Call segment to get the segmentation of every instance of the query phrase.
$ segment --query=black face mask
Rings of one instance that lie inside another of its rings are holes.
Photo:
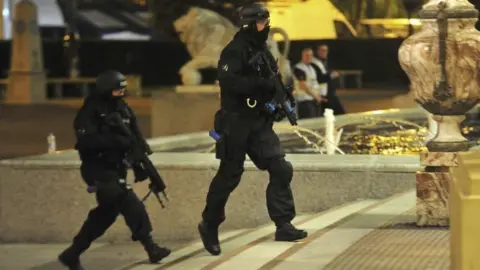
[[[111,93],[110,99],[114,101],[124,100],[123,99],[127,96],[127,92],[128,91],[124,90],[124,94],[120,96],[113,96]]]
[[[124,99],[126,95],[126,91],[125,91],[123,96],[114,96],[112,93],[112,91],[107,91],[109,90],[102,92],[100,95],[101,99],[102,99],[107,102],[116,102]]]
[[[256,45],[260,47],[264,45],[268,38],[268,37],[270,30],[270,25],[266,25],[264,29],[261,31],[257,31],[257,27],[255,22],[252,22],[248,27],[243,29],[243,32],[253,40]]]
[[[123,99],[125,97],[123,96],[111,96],[111,98],[110,99],[114,101],[118,101]]]
[[[263,44],[264,43],[267,41],[270,29],[270,27],[268,24],[262,31],[258,31],[255,27],[255,34],[254,32],[255,40],[258,42]]]

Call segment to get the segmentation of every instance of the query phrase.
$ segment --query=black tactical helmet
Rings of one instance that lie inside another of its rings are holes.
[[[125,77],[123,74],[117,71],[113,70],[109,70],[102,73],[97,77],[96,82],[96,89],[99,94],[114,91],[112,90],[117,90],[126,88],[127,85]]]
[[[253,4],[248,6],[243,7],[239,10],[240,24],[243,25],[248,25],[252,23],[261,20],[268,19],[271,17],[267,8],[260,4]]]

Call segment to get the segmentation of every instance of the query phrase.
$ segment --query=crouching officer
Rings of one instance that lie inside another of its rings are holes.
[[[98,206],[90,211],[86,220],[78,233],[73,240],[73,244],[59,255],[60,262],[71,269],[83,269],[79,260],[80,255],[89,248],[93,241],[103,235],[114,222],[119,214],[123,216],[132,234],[132,241],[139,241],[144,247],[151,263],[156,263],[169,255],[171,250],[158,246],[151,237],[152,226],[144,205],[126,182],[127,168],[123,161],[127,153],[133,146],[130,139],[109,123],[108,116],[114,113],[119,113],[124,122],[138,138],[143,138],[140,132],[135,115],[131,109],[123,99],[125,93],[126,83],[125,77],[117,71],[107,71],[97,78],[95,91],[86,98],[74,121],[74,127],[77,138],[77,143],[75,147],[78,151],[82,162],[80,170],[82,177],[89,187],[89,191],[95,193]],[[146,141],[144,147],[145,153],[152,153]]]
[[[266,103],[272,100],[275,89],[270,73],[266,71],[266,64],[261,58],[253,63],[254,56],[261,52],[265,53],[271,67],[278,71],[278,67],[275,60],[266,47],[266,42],[269,32],[269,11],[261,5],[255,4],[241,9],[240,16],[242,27],[232,40],[223,50],[220,57],[218,69],[218,75],[221,91],[221,109],[215,114],[214,127],[217,135],[216,154],[217,158],[221,160],[219,169],[210,186],[206,201],[206,206],[202,215],[203,221],[197,226],[205,248],[213,255],[219,255],[221,251],[218,236],[219,225],[225,220],[225,213],[224,209],[230,194],[238,185],[244,170],[245,157],[247,153],[258,169],[269,171],[270,178],[266,193],[268,213],[276,226],[275,241],[295,241],[307,237],[307,232],[295,228],[291,223],[296,214],[292,192],[290,185],[293,174],[292,164],[285,160],[285,155],[280,143],[279,139],[273,130],[273,122],[281,120],[283,115],[271,115],[265,108]]]

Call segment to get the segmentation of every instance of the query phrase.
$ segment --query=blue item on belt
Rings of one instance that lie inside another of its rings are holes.
[[[216,141],[218,141],[220,139],[221,135],[222,134],[220,134],[216,131],[213,129],[209,131],[209,136],[215,140]]]

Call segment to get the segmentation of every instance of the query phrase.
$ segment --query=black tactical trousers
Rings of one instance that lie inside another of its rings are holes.
[[[127,171],[125,167],[121,166],[114,168],[105,169],[95,165],[82,165],[81,172],[84,179],[90,185],[94,183],[97,189],[96,194],[96,198],[98,206],[90,211],[87,218],[79,232],[75,237],[73,245],[79,252],[85,251],[93,241],[103,235],[106,231],[115,221],[119,214],[123,216],[132,234],[132,240],[136,241],[146,239],[150,236],[152,229],[151,223],[147,212],[143,204],[136,195],[126,183],[126,179]]]
[[[293,175],[292,165],[284,159],[285,155],[278,137],[272,129],[273,123],[262,116],[255,119],[243,119],[238,116],[232,115],[220,116],[217,112],[215,129],[222,132],[222,137],[217,143],[217,156],[221,161],[219,170],[211,183],[207,197],[206,206],[203,212],[203,220],[213,226],[219,226],[225,219],[225,206],[230,194],[238,185],[244,170],[244,157],[247,153],[258,169],[268,171],[270,176],[266,194],[268,213],[278,227],[289,222],[296,216],[293,196],[290,185]]]

